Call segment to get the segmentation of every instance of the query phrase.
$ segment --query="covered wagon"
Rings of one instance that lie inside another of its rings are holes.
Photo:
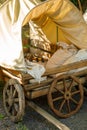
[[[25,99],[32,100],[43,95],[47,95],[48,103],[50,107],[59,117],[66,118],[76,113],[80,108],[82,106],[84,94],[84,84],[86,83],[87,67],[86,68],[87,62],[87,35],[87,26],[80,11],[68,0],[49,0],[44,2],[36,3],[26,0],[7,0],[0,8],[0,60],[1,78],[5,81],[5,85],[3,89],[3,102],[5,110],[8,116],[15,122],[20,120],[23,116],[25,109]],[[27,24],[29,28],[28,46],[29,46],[28,56],[25,52],[23,48],[24,44],[22,38],[22,28],[26,26]]]

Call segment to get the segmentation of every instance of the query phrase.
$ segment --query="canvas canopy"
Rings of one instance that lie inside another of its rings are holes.
[[[73,5],[73,3],[68,0],[49,0],[45,2],[44,2],[32,9],[29,13],[25,18],[23,22],[23,26],[24,25],[31,20],[41,28],[46,36],[51,42],[52,44],[56,44],[58,40],[59,41],[62,41],[68,43],[73,44],[80,49],[84,49],[83,48],[87,49],[87,26],[80,11]],[[57,26],[58,28],[58,34],[57,31]]]
[[[44,73],[45,69],[44,67],[38,64],[32,63],[30,62],[26,63],[24,57],[23,49],[22,44],[22,23],[25,17],[34,6],[38,4],[39,3],[32,1],[34,0],[28,1],[30,0],[7,0],[0,8],[0,66],[4,67],[8,69],[21,71],[25,72],[29,74],[33,77],[34,77],[36,81],[40,82],[42,74]],[[32,26],[32,24],[28,23]]]
[[[25,67],[24,54],[23,55],[22,40],[22,35],[21,37],[22,31],[22,23],[25,17],[29,12],[29,11],[37,4],[32,1],[26,0],[7,0],[2,6],[1,4],[0,11],[0,66],[7,67],[5,68],[17,69],[21,69]]]
[[[46,37],[51,43],[56,44],[58,40],[59,41],[63,41],[68,43],[72,43],[81,49],[82,48],[87,48],[87,37],[86,39],[87,31],[87,26],[84,21],[82,15],[78,9],[68,0],[50,0],[42,3],[36,6],[36,3],[32,2],[34,1],[24,0],[7,0],[0,8],[0,66],[3,66],[7,68],[16,69],[20,69],[25,67],[24,54],[23,55],[22,40],[21,34],[22,32],[22,26],[24,26],[28,21],[29,23],[32,21],[38,26],[41,28],[44,33]],[[57,26],[58,28],[58,33],[57,30]]]

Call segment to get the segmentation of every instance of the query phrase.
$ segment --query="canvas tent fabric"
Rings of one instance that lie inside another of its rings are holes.
[[[0,8],[0,66],[2,66],[8,68],[15,69],[19,69],[17,68],[22,69],[24,66],[25,68],[24,53],[23,55],[22,40],[21,32],[22,30],[22,23],[25,17],[29,12],[35,5],[35,2],[34,4],[32,0],[32,2],[28,0],[7,0]]]
[[[34,0],[7,0],[4,4],[0,6],[0,66],[4,66],[2,67],[18,70],[26,70],[26,65],[23,52],[22,39],[22,23],[27,14],[31,11],[30,10],[40,3],[40,1]],[[38,26],[31,22],[29,22],[29,24],[31,31],[31,40],[32,38],[39,39],[41,41],[45,38],[47,42],[49,42],[48,39],[46,39],[44,34],[43,33],[40,29],[38,31]],[[39,36],[42,35],[41,37]]]
[[[25,17],[29,12],[37,3],[34,3],[33,0],[32,1],[26,0],[7,0],[0,8],[0,66],[10,69],[16,70],[23,71],[27,73],[28,73],[34,77],[36,81],[40,82],[41,78],[41,75],[44,73],[45,69],[43,66],[37,64],[31,63],[29,61],[28,65],[25,61],[23,52],[22,43],[22,24],[23,20]]]
[[[73,3],[68,0],[49,0],[44,2],[32,9],[29,13],[25,18],[23,22],[23,26],[24,25],[29,21],[31,20],[36,24],[41,27],[41,28],[46,35],[49,40],[50,40],[52,44],[56,44],[59,41],[65,42],[70,44],[74,44],[77,48],[82,49],[87,49],[87,26],[80,11],[75,7]],[[57,31],[57,26],[58,28],[58,34]]]

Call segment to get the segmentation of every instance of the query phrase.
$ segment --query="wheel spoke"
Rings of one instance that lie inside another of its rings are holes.
[[[64,92],[60,89],[57,88],[57,87],[53,87],[62,94],[64,94]]]
[[[66,84],[65,82],[65,79],[63,79],[63,85],[66,93],[67,89]]]
[[[9,99],[7,99],[9,98],[5,99],[5,102],[9,104]]]
[[[80,82],[79,78],[72,74],[73,75],[65,74],[67,75],[62,75],[56,78],[53,82],[50,88],[49,87],[48,100],[49,105],[54,112],[54,113],[60,117],[64,117],[65,118],[69,117],[77,112],[80,108],[83,102],[83,88],[81,83]],[[54,92],[56,93],[53,93]]]
[[[74,80],[72,80],[69,87],[69,91],[71,92],[73,86]]]
[[[70,98],[75,104],[79,104],[75,99],[71,98]]]
[[[10,87],[10,96],[12,96],[12,84]]]
[[[69,114],[71,111],[70,105],[70,101],[68,99],[67,101],[67,106]]]
[[[17,112],[13,107],[12,111],[12,115],[14,116],[18,113]]]
[[[71,93],[72,95],[72,96],[76,94],[80,93],[80,90],[76,91],[75,91]]]
[[[15,102],[19,102],[19,98],[15,98],[14,101]]]
[[[15,97],[16,93],[16,89],[14,89],[13,95],[13,99]]]
[[[8,97],[10,94],[10,92],[7,88],[7,90],[6,92]]]
[[[19,108],[19,107],[17,103],[14,103],[14,107],[17,112]]]
[[[10,112],[12,107],[12,105],[9,105],[8,108],[9,113]]]
[[[63,107],[63,105],[64,105],[66,100],[63,100],[59,108],[59,110],[60,112]]]
[[[59,90],[60,93],[64,95],[64,91],[63,90]]]
[[[64,98],[63,96],[59,97],[58,97],[52,100],[55,101],[60,100]]]
[[[9,80],[5,85],[3,91],[3,103],[5,110],[7,114],[12,120],[12,121],[16,122],[20,121],[23,115],[24,115],[25,103],[25,97],[23,89],[19,82],[15,79],[9,79]]]

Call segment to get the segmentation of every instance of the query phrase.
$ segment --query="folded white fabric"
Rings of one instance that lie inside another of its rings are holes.
[[[61,65],[69,58],[73,55],[77,53],[77,49],[74,45],[70,45],[66,43],[60,42],[58,44],[58,48],[59,48],[52,56],[48,61],[46,65],[46,69],[50,68],[54,68],[60,66]]]
[[[44,74],[45,70],[44,66],[36,63],[31,62],[27,60],[26,61],[26,72],[32,76],[36,81],[40,83],[41,79],[42,80],[41,76]]]

